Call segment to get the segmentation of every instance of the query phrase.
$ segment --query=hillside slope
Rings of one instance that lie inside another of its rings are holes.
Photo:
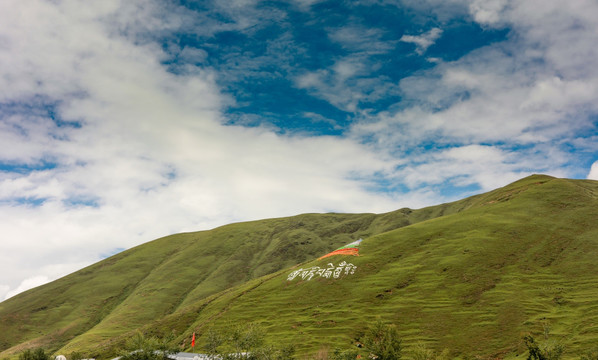
[[[368,237],[362,243],[359,257],[341,256],[311,261],[246,283],[184,307],[141,328],[144,332],[163,335],[174,329],[180,335],[176,342],[187,348],[191,332],[199,333],[198,344],[203,344],[203,336],[209,328],[219,328],[231,323],[260,322],[267,327],[270,342],[297,344],[301,353],[312,353],[323,347],[350,347],[353,339],[377,318],[398,325],[406,349],[421,341],[438,350],[446,348],[458,357],[514,358],[523,354],[522,334],[529,333],[540,339],[549,328],[551,340],[563,343],[566,349],[565,358],[575,358],[584,350],[594,346],[598,337],[598,291],[595,285],[598,280],[598,266],[595,260],[598,248],[598,182],[533,176],[494,191],[451,205],[462,211],[451,211],[443,216]],[[299,276],[289,280],[289,276],[297,269],[338,267],[343,261],[356,265],[355,273],[343,271],[338,279],[316,275],[310,281]],[[127,334],[102,342],[86,333],[83,337],[87,341],[74,341],[60,351],[67,352],[76,349],[99,353],[125,338]]]
[[[190,333],[198,332],[200,349],[206,329],[256,321],[266,325],[270,342],[299,344],[299,353],[312,353],[325,346],[349,347],[352,339],[377,317],[397,325],[407,348],[421,340],[437,350],[449,348],[456,356],[513,357],[524,351],[520,336],[528,331],[539,337],[548,326],[552,338],[565,344],[568,358],[593,345],[598,337],[598,267],[594,258],[598,251],[598,182],[531,176],[495,191],[451,203],[418,210],[403,209],[387,214],[311,214],[230,225],[209,231],[171,236],[128,250],[57,281],[29,291],[0,304],[0,356],[6,356],[27,347],[41,346],[64,353],[79,351],[92,356],[107,356],[137,329],[149,334],[164,335],[176,331],[176,343],[187,349]],[[289,280],[289,275],[299,269],[339,267],[342,261],[355,265],[354,271],[343,271],[338,278],[315,275],[310,281],[300,275]],[[359,257],[336,256],[321,260],[314,259],[361,236],[363,240]]]
[[[407,348],[420,340],[439,350],[450,349],[455,356],[492,358],[514,357],[523,353],[522,334],[529,332],[540,338],[549,327],[552,340],[563,342],[568,359],[595,345],[598,337],[598,264],[595,259],[598,252],[598,182],[530,177],[501,189],[476,197],[467,210],[373,236],[363,241],[359,257],[340,256],[302,264],[303,270],[315,266],[326,268],[331,261],[337,267],[343,260],[357,266],[354,274],[344,272],[338,280],[317,275],[309,281],[300,277],[288,280],[292,270],[288,269],[266,279],[258,279],[227,293],[197,309],[196,321],[184,333],[197,332],[204,335],[206,328],[223,326],[229,322],[261,321],[266,325],[271,341],[300,344],[303,351],[312,352],[328,345],[349,347],[351,339],[377,318],[397,325]]]
[[[94,344],[128,332],[228,288],[317,257],[337,247],[355,240],[449,213],[453,213],[469,206],[470,199],[419,210],[403,209],[385,214],[308,214],[291,217],[232,224],[208,231],[173,235],[150,242],[118,254],[58,280],[31,290],[0,303],[0,357],[13,354],[24,349],[41,346],[53,351],[69,343]]]

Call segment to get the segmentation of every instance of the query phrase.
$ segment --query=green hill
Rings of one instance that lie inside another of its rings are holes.
[[[362,237],[366,237],[459,210],[455,203],[414,211],[404,209],[382,215],[366,214],[308,214],[291,217],[233,224],[208,231],[173,235],[150,242],[118,254],[49,284],[33,289],[0,303],[0,357],[29,348],[41,346],[54,351],[74,340],[85,345],[82,348],[127,332],[233,286],[242,284],[247,281],[317,257],[335,248]]]
[[[513,357],[524,352],[521,336],[528,331],[538,337],[550,326],[551,337],[563,343],[570,357],[594,344],[598,338],[598,267],[594,258],[598,251],[598,182],[532,176],[491,192],[452,203],[416,210],[402,209],[388,214],[309,214],[292,217],[234,224],[208,231],[170,236],[133,248],[49,284],[30,290],[0,304],[0,358],[37,345],[66,354],[76,350],[94,356],[108,355],[136,330],[161,335],[176,331],[178,345],[188,346],[190,333],[198,332],[200,345],[206,330],[232,323],[261,322],[267,329],[269,342],[300,344],[300,353],[312,353],[323,347],[349,347],[352,339],[377,318],[397,325],[406,348],[420,341],[435,349],[449,348],[455,356]],[[356,265],[354,273],[344,272],[338,278],[315,275],[310,281],[288,275],[300,268],[339,266],[342,261]],[[337,256],[315,261],[320,256],[359,237],[363,238],[359,257]]]

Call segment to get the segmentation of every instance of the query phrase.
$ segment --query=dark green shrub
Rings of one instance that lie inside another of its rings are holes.
[[[374,325],[367,330],[363,340],[365,348],[369,354],[369,357],[378,360],[397,360],[401,358],[401,354],[402,348],[400,339],[396,327],[393,325],[384,325],[380,319]]]
[[[85,357],[82,353],[75,351],[71,353],[69,358],[67,359],[70,360],[81,360],[85,358]]]
[[[541,345],[537,344],[534,338],[530,335],[526,335],[523,339],[525,344],[528,349],[529,354],[527,360],[558,360],[561,358],[564,348],[561,343],[551,342],[547,342]]]
[[[448,349],[444,349],[441,353],[436,353],[432,350],[427,348],[425,344],[420,342],[414,346],[411,350],[411,356],[413,360],[446,360],[450,359],[450,353]]]
[[[204,351],[213,359],[234,360],[246,359],[249,360],[290,360],[294,359],[295,349],[293,345],[280,347],[265,344],[265,331],[262,326],[254,323],[240,325],[230,325],[226,328],[219,331],[210,328],[205,335]]]
[[[121,360],[170,360],[169,356],[170,356],[178,352],[178,350],[170,345],[172,337],[170,337],[163,339],[159,339],[155,337],[146,338],[143,334],[137,333],[127,344],[126,349],[121,356]]]
[[[34,350],[28,349],[23,352],[19,355],[19,360],[52,360],[52,359],[51,355],[46,353],[42,348],[38,348]]]

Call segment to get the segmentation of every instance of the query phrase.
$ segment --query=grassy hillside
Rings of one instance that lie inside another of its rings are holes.
[[[256,321],[267,326],[269,342],[300,344],[300,353],[314,352],[325,346],[350,346],[351,340],[377,317],[397,325],[407,347],[421,340],[437,350],[448,348],[458,356],[513,357],[524,351],[520,336],[528,331],[539,337],[548,326],[554,339],[565,343],[569,358],[598,339],[598,291],[596,287],[598,269],[594,257],[598,252],[598,182],[532,176],[497,190],[453,203],[417,210],[402,209],[388,214],[311,214],[231,225],[209,231],[169,236],[129,250],[73,274],[0,303],[0,357],[27,347],[41,346],[67,354],[76,349],[90,355],[106,354],[139,328],[144,332],[161,335],[176,330],[178,344],[188,347],[189,335],[196,330],[200,346],[207,328]],[[354,274],[342,274],[338,279],[316,276],[309,281],[298,278],[288,281],[288,274],[300,268],[338,266],[343,260],[358,266]],[[359,257],[336,256],[318,261],[314,258],[360,237],[364,238]]]
[[[291,217],[233,224],[208,231],[173,235],[150,242],[111,257],[49,284],[31,290],[0,303],[0,356],[6,356],[28,348],[41,346],[54,351],[70,342],[70,348],[82,348],[128,332],[228,288],[262,276],[320,256],[335,248],[355,240],[456,211],[467,204],[463,202],[414,211],[405,209],[385,214],[308,214]]]
[[[289,269],[267,279],[260,279],[222,295],[202,308],[188,331],[204,333],[208,326],[222,326],[228,322],[262,321],[268,328],[272,341],[301,343],[302,350],[310,352],[329,344],[350,345],[351,339],[378,317],[397,325],[407,347],[421,341],[438,350],[448,348],[457,356],[514,357],[523,353],[522,334],[529,332],[541,339],[545,328],[550,328],[551,338],[564,344],[569,358],[595,345],[598,338],[598,266],[595,258],[598,251],[598,182],[531,177],[502,189],[475,198],[467,210],[398,229],[368,238],[362,243],[361,256],[331,258],[302,264],[303,268],[347,261],[358,266],[355,274],[336,279],[315,278],[310,281],[288,280]]]

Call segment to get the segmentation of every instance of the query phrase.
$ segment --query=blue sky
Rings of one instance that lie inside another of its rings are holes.
[[[0,6],[0,300],[52,280],[125,249],[167,234],[213,228],[226,223],[311,212],[383,212],[405,207],[416,208],[445,202],[497,188],[535,172],[561,177],[598,179],[598,7],[593,0],[466,0],[262,1],[252,0],[210,1],[108,0],[84,4],[78,0],[6,0]]]

